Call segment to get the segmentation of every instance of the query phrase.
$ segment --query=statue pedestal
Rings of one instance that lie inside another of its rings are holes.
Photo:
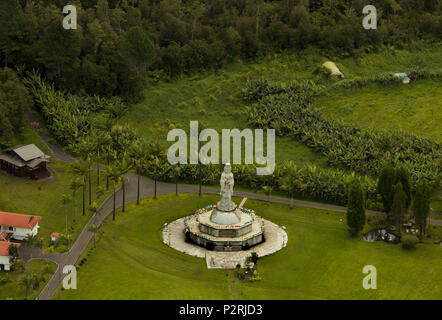
[[[198,219],[189,219],[187,225],[190,239],[195,243],[211,250],[220,251],[238,251],[245,250],[264,241],[263,234],[263,227],[261,218],[250,213],[246,213],[245,209],[236,209],[230,212],[219,211],[216,207],[198,215]]]

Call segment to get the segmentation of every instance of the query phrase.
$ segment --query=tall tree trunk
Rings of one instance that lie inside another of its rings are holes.
[[[77,217],[77,213],[76,198],[76,191],[74,191],[73,194],[74,210],[74,218],[76,222]]]
[[[67,211],[67,207],[65,203],[65,221],[66,227],[65,225],[66,231],[66,237],[68,234],[68,223],[67,219],[68,221],[67,215],[68,217]]]
[[[258,4],[257,10],[256,21],[256,34],[255,34],[257,42],[259,39],[259,32],[260,16],[260,6],[262,5]]]
[[[85,200],[86,194],[85,196],[86,191],[85,188],[86,190],[86,185],[84,180],[83,187],[83,216],[85,216]]]
[[[202,169],[202,165],[200,162],[199,177],[199,196],[203,195],[202,194],[202,171],[201,173]]]
[[[91,171],[89,166],[89,176],[88,181],[89,179],[88,183],[89,181],[89,206],[91,206],[92,202],[91,196],[92,198],[91,181]]]
[[[116,196],[115,187],[114,185],[113,192],[113,220],[115,221],[116,205]]]
[[[202,164],[200,159],[198,160],[199,162],[199,196],[203,195],[202,194]],[[200,154],[201,144],[201,142],[199,142],[198,145],[198,155]]]
[[[138,175],[137,188],[137,205],[141,204],[140,203],[140,175]]]
[[[125,197],[126,199],[125,194],[125,184],[124,177],[125,179],[124,175],[122,181],[123,197],[123,201],[122,212],[125,212]]]
[[[109,189],[109,176],[107,176],[106,179],[106,191],[110,190]],[[107,166],[109,166],[110,165],[109,152],[107,154]]]

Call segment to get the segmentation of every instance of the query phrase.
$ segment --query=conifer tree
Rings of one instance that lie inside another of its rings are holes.
[[[361,184],[359,180],[355,180],[350,184],[348,194],[347,219],[347,224],[351,235],[355,236],[363,229],[365,222],[365,199],[363,191]]]

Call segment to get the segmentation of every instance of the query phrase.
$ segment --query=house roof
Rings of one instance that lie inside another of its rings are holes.
[[[40,158],[44,157],[45,155],[42,151],[33,144],[28,144],[30,145],[26,145],[13,148],[12,149],[19,157],[23,159],[23,161],[28,161],[33,159]]]
[[[0,212],[0,225],[7,226],[22,228],[31,229],[40,221],[42,217],[40,216],[29,215],[13,213],[4,212]]]
[[[47,162],[50,156],[46,155],[38,148],[33,144],[28,145],[20,145],[10,148],[3,150],[7,153],[0,155],[0,159],[19,167],[27,166],[32,169],[36,167],[43,162]]]
[[[16,158],[10,155],[6,154],[2,154],[1,156],[0,154],[0,160],[3,160],[14,165],[18,167],[22,167],[26,165],[26,163],[22,160],[18,158]]]
[[[40,150],[40,149],[33,144],[28,144],[30,145],[20,145],[9,148],[4,150],[6,152],[13,152],[25,162],[38,158],[45,159],[50,157],[46,155]]]
[[[9,256],[9,246],[11,243],[12,242],[0,242],[0,256]],[[18,243],[12,243],[18,247],[21,245]]]
[[[1,232],[0,233],[0,242],[10,241],[8,240],[12,237],[13,233],[3,231]]]
[[[30,161],[27,163],[27,167],[31,168],[32,169],[38,166],[40,163],[45,162],[46,162],[46,159],[42,159],[38,158],[39,159],[34,159]]]

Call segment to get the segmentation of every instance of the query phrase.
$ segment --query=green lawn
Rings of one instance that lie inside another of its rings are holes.
[[[78,290],[62,291],[61,299],[298,299],[442,299],[442,247],[420,243],[414,251],[405,251],[398,245],[389,245],[385,243],[367,243],[359,239],[350,238],[346,230],[345,214],[297,207],[291,211],[287,206],[248,200],[245,204],[267,219],[286,227],[289,238],[288,246],[275,254],[261,259],[258,263],[258,268],[263,280],[255,283],[241,283],[235,280],[231,271],[207,269],[204,260],[189,256],[176,251],[162,243],[161,232],[163,224],[193,213],[196,209],[217,201],[217,196],[181,195],[177,199],[175,195],[162,196],[157,200],[145,199],[139,207],[133,204],[128,207],[127,213],[118,215],[116,223],[108,219],[103,228],[104,232],[97,244],[97,248],[84,254],[82,266],[78,269]],[[366,265],[376,265],[378,276],[378,289],[369,291],[362,289],[362,268]],[[234,199],[238,204],[240,199]]]
[[[438,142],[442,142],[442,131],[440,127],[442,120],[442,105],[440,99],[442,95],[442,79],[436,80],[423,80],[406,84],[384,86],[378,85],[371,85],[360,90],[332,89],[316,100],[316,106],[322,108],[327,116],[344,120],[349,123],[356,123],[360,125],[377,129],[395,130],[402,129],[412,133],[430,138]]]
[[[56,269],[56,264],[52,262],[35,259],[26,263],[24,270],[4,271],[0,271],[0,300],[13,299],[24,299],[26,294],[25,287],[20,284],[20,280],[27,274],[32,275],[37,275],[40,279],[39,288],[29,289],[27,299],[35,299],[38,294],[52,276]],[[46,264],[47,266],[46,273],[44,272]]]

